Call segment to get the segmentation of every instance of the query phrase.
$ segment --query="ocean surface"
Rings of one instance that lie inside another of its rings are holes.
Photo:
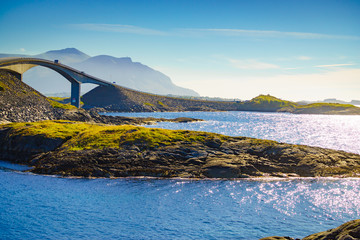
[[[227,181],[169,179],[165,180],[137,178],[111,179],[80,179],[38,175],[22,172],[26,167],[0,161],[0,239],[243,239],[250,240],[272,235],[289,236],[301,238],[313,233],[333,228],[347,221],[360,218],[360,179],[341,179],[323,178],[278,180],[280,179]],[[224,113],[154,113],[150,115],[169,118],[185,116],[208,120],[203,122],[180,124],[162,123],[156,126],[177,129],[192,129],[217,132],[229,135],[239,135],[270,139],[286,142],[320,146],[359,153],[360,118],[351,116],[331,116],[236,112]],[[120,113],[124,116],[147,116],[150,114],[128,114]]]

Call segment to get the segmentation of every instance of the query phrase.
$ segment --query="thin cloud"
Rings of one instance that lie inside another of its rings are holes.
[[[259,61],[251,59],[247,60],[230,59],[228,60],[233,67],[240,69],[256,70],[275,69],[279,69],[280,67],[280,66],[273,64]]]
[[[314,67],[321,68],[328,68],[337,67],[348,66],[352,66],[357,64],[348,63],[350,64],[337,64],[323,65],[319,65]]]
[[[308,56],[300,56],[295,59],[299,60],[306,61],[308,60],[311,60],[312,58]]]
[[[334,35],[314,33],[298,32],[268,31],[270,30],[256,30],[234,29],[226,29],[228,28],[220,29],[208,29],[196,28],[172,29],[164,31],[149,28],[145,28],[131,25],[113,24],[99,24],[88,23],[84,24],[73,24],[67,25],[71,27],[84,30],[93,31],[111,32],[126,33],[144,35],[154,35],[163,36],[167,35],[174,36],[181,36],[185,37],[189,36],[198,37],[211,35],[218,36],[234,36],[245,37],[268,38],[286,38],[309,39],[337,39],[356,40],[360,40],[360,36],[352,36]]]
[[[144,35],[168,35],[168,33],[162,31],[146,28],[139,27],[130,25],[110,24],[71,24],[70,27],[86,30],[91,31],[111,32],[126,33]]]
[[[360,40],[360,37],[356,36],[331,35],[325,34],[314,33],[298,32],[286,32],[278,31],[256,30],[232,29],[184,29],[181,31],[191,33],[195,35],[208,34],[226,36],[237,36],[254,37],[263,38],[261,37],[274,38],[287,38],[312,39],[347,39]]]

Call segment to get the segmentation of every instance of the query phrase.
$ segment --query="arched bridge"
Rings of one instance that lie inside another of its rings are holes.
[[[28,70],[36,66],[41,66],[46,67],[55,71],[64,76],[67,80],[71,82],[71,104],[77,107],[81,106],[80,105],[80,93],[81,83],[90,83],[100,85],[109,86],[114,84],[87,74],[83,72],[70,67],[60,63],[56,60],[52,61],[36,58],[0,58],[0,69],[4,69],[13,74],[22,81],[22,74]]]

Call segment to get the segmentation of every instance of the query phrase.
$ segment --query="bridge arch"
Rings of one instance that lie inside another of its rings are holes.
[[[80,107],[80,91],[82,83],[90,83],[100,85],[109,86],[114,84],[87,74],[83,72],[70,67],[66,65],[60,63],[56,60],[52,61],[36,58],[0,58],[0,69],[3,69],[15,75],[18,79],[22,80],[22,74],[34,67],[38,66],[42,66],[53,70],[57,72],[65,78],[71,83],[71,104],[77,107]]]

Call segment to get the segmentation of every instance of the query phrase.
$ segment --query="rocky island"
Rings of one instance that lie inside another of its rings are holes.
[[[111,126],[101,124],[57,120],[26,123],[13,123],[0,125],[0,159],[33,166],[32,173],[53,174],[64,176],[97,177],[117,177],[140,176],[162,177],[209,178],[285,177],[316,177],[320,176],[353,177],[360,177],[360,155],[339,151],[301,145],[295,145],[243,137],[230,137],[213,133],[179,130],[169,130],[149,128],[130,125]]]

